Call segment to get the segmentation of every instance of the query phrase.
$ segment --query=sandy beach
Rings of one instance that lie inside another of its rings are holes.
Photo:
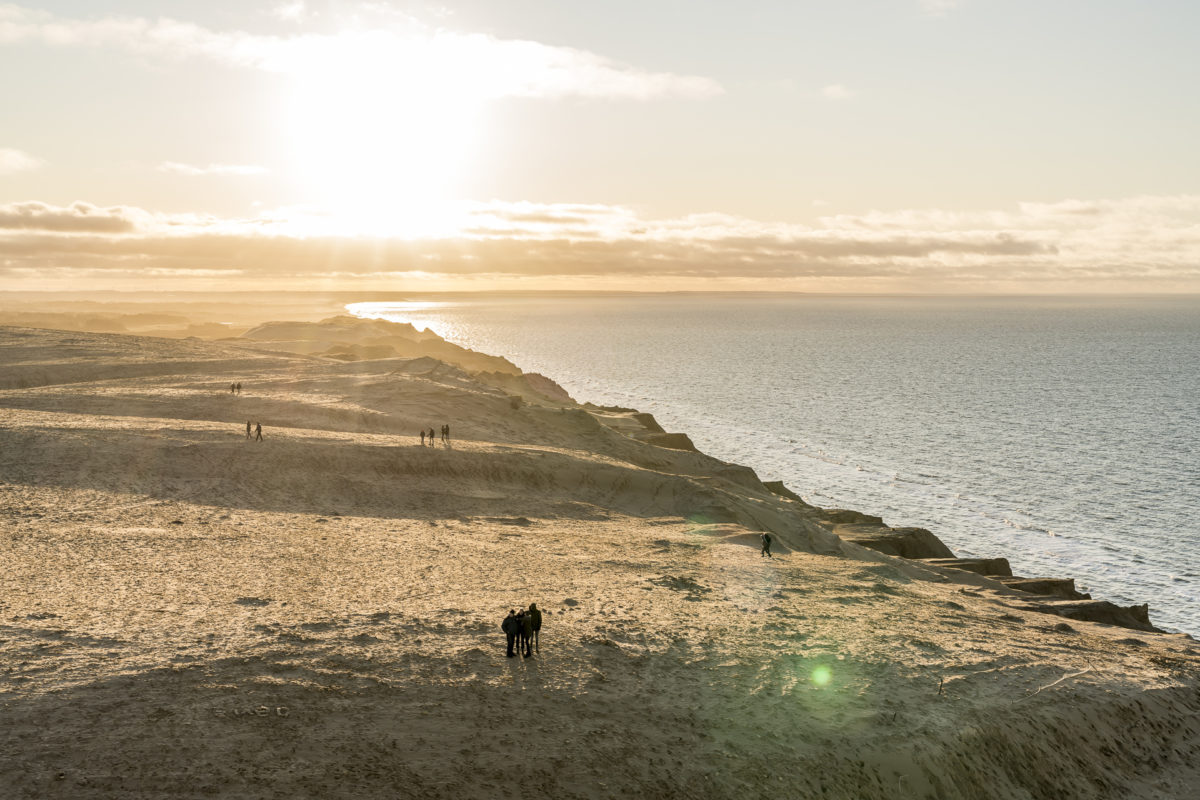
[[[607,798],[1188,798],[1200,785],[1200,646],[1190,638],[1031,611],[1031,596],[982,575],[870,550],[834,533],[846,520],[767,487],[751,470],[697,453],[635,411],[579,405],[549,379],[392,323],[342,320],[258,326],[237,337],[209,341],[5,326],[0,333],[0,795],[6,798]],[[501,622],[508,610],[533,602],[546,614],[537,655],[507,659]],[[422,445],[418,431],[450,424],[451,439]],[[763,530],[774,536],[773,559],[758,552]],[[246,422],[263,424],[264,441],[247,440]]]

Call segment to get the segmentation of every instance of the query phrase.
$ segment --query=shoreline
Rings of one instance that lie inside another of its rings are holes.
[[[1102,579],[1095,577],[1087,578],[1088,590],[1084,592],[1076,591],[1074,577],[1059,578],[1048,575],[1034,567],[1031,577],[1014,576],[1004,544],[984,543],[969,545],[972,556],[961,558],[951,553],[948,547],[928,549],[922,557],[957,558],[961,563],[960,568],[1003,580],[1005,584],[1024,586],[1044,601],[1054,598],[1053,602],[1069,600],[1092,600],[1092,595],[1099,595],[1103,598],[1094,602],[1109,604],[1091,609],[1068,608],[1068,612],[1086,614],[1094,612],[1097,618],[1123,620],[1122,624],[1141,629],[1152,628],[1158,631],[1191,636],[1187,632],[1176,627],[1159,628],[1152,625],[1144,597],[1135,595],[1125,600],[1130,605],[1120,605],[1119,601],[1107,601],[1103,599],[1105,592]],[[381,311],[374,311],[369,314],[361,314],[353,310],[351,304],[345,308],[350,315],[358,319],[379,319],[395,321],[392,317]],[[931,531],[917,523],[893,527]],[[581,406],[605,408],[604,404],[582,401]],[[684,436],[690,446],[692,446],[689,432],[678,435]],[[875,515],[857,511],[862,516],[876,519]],[[941,544],[941,539],[935,533],[928,533]],[[884,551],[898,556],[894,549]],[[510,357],[517,361],[522,360],[515,355]],[[758,471],[758,467],[742,465]],[[1036,530],[1048,532],[1043,527]],[[1097,565],[1093,569],[1098,569],[1104,565]],[[631,413],[637,410],[628,408]]]

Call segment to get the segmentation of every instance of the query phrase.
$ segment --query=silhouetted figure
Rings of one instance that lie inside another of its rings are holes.
[[[420,435],[421,445],[424,446],[426,437],[426,433],[424,429],[420,430]]]
[[[449,425],[443,425],[441,431],[441,441],[447,441],[449,437]]]
[[[522,624],[521,639],[525,657],[532,657],[533,653],[532,648],[533,628],[532,617],[530,613],[523,611],[519,615]]]
[[[262,428],[261,423],[257,423],[255,427],[255,441],[263,441]]]
[[[246,427],[246,439],[250,439],[252,435],[252,429],[251,422],[247,420]]]
[[[536,603],[531,603],[529,607],[528,616],[532,625],[532,631],[534,639],[534,645],[536,652],[540,654],[539,632],[542,625],[542,616],[541,611],[537,608]]]
[[[428,432],[429,444],[433,446],[435,435],[435,430],[431,427]]]
[[[235,393],[236,389],[236,384],[231,383],[230,388],[231,393]]]
[[[761,555],[769,558],[773,558],[770,550],[772,539],[769,533],[763,532],[761,536],[762,547],[761,551]]]
[[[242,385],[241,382],[237,382],[236,385],[236,395],[240,395],[242,389]]]
[[[501,627],[506,635],[507,641],[507,657],[511,658],[515,657],[514,648],[514,644],[519,633],[520,629],[520,623],[517,618],[514,610],[510,610]]]

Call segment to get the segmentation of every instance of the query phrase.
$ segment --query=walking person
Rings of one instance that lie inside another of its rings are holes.
[[[249,440],[252,436],[252,429],[251,422],[247,420],[246,427],[246,438]]]
[[[435,434],[434,429],[431,427],[428,432],[429,443],[432,447],[434,443]]]
[[[770,550],[772,539],[769,533],[763,532],[761,535],[761,540],[762,544],[761,555],[769,558],[773,558]]]
[[[263,441],[262,428],[261,423],[257,423],[255,429],[255,441]]]
[[[528,615],[531,622],[534,641],[534,647],[536,652],[540,655],[540,649],[539,634],[542,623],[542,616],[541,611],[537,608],[536,603],[531,603],[529,607]]]
[[[235,384],[231,383],[230,388],[231,394],[234,393],[235,393]]]
[[[421,429],[420,434],[421,445],[424,446],[426,437],[426,433],[424,429]]]
[[[242,390],[242,386],[241,382],[237,382],[235,386],[236,386],[236,394],[240,396],[241,390]]]
[[[507,643],[507,657],[511,658],[515,657],[514,648],[514,644],[520,628],[520,624],[517,618],[514,610],[510,610],[507,616],[502,623],[501,627],[506,635]]]

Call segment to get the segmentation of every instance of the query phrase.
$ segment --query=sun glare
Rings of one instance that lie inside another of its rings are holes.
[[[368,38],[347,38],[343,52],[297,73],[287,134],[293,146],[294,169],[311,202],[334,214],[345,232],[413,236],[434,235],[453,225],[461,198],[461,184],[476,141],[484,102],[460,77],[466,68],[451,73],[434,63],[423,63],[420,43],[403,52],[383,52]]]

